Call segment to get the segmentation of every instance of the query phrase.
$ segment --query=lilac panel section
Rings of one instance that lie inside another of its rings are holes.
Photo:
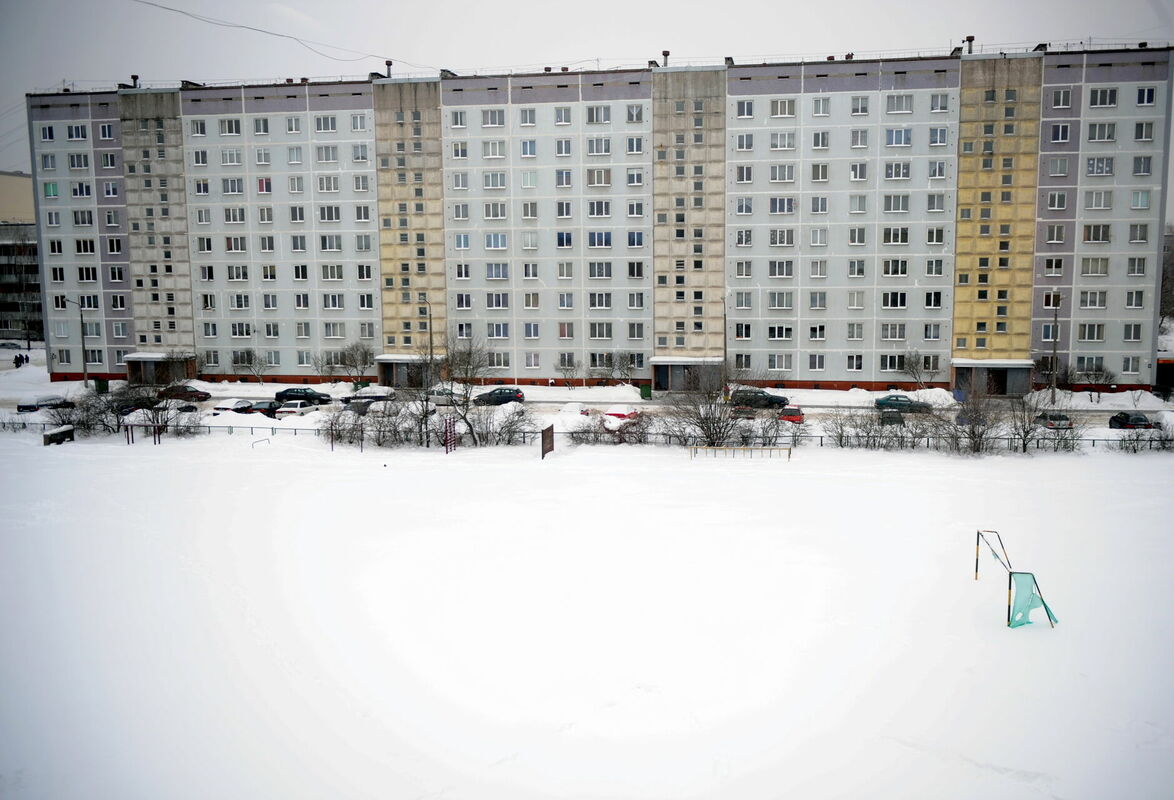
[[[503,104],[508,102],[509,82],[506,77],[495,77],[493,78],[459,78],[442,81],[442,104],[446,106],[455,105],[486,105]],[[567,82],[572,83],[577,80],[577,76],[567,75]]]
[[[1064,227],[1063,236],[1063,242],[1051,244],[1047,243],[1047,227],[1049,223],[1038,222],[1036,235],[1037,247],[1037,252],[1048,255],[1069,253],[1073,252],[1075,231],[1075,224],[1069,220],[1061,223]]]
[[[345,84],[340,86],[320,87],[312,86],[308,87],[308,103],[310,111],[371,110],[373,106],[373,101],[369,84]]]
[[[243,100],[242,89],[238,87],[225,87],[223,88],[193,89],[181,90],[181,112],[183,116],[192,115],[237,114],[243,113]]]
[[[577,83],[569,84],[525,84],[513,85],[511,92],[511,102],[517,104],[540,103],[554,103],[561,102],[571,103],[579,101],[579,87]]]
[[[291,84],[275,87],[253,88],[245,88],[245,102],[249,113],[288,113],[304,112],[307,106],[306,93],[306,87],[299,84]]]
[[[1080,117],[1083,99],[1082,94],[1082,86],[1073,84],[1057,84],[1055,85],[1045,85],[1042,89],[1042,115],[1043,119],[1074,117]],[[1053,108],[1052,104],[1054,99],[1053,95],[1056,90],[1065,90],[1069,90],[1070,107]]]
[[[651,79],[648,73],[633,72],[607,76],[597,75],[584,75],[581,92],[583,101],[604,100],[651,99]],[[588,78],[596,79],[588,82]],[[596,86],[600,82],[603,86]]]
[[[98,175],[96,183],[100,184],[108,181],[112,181],[116,183],[118,188],[118,195],[114,197],[106,197],[104,192],[97,192],[97,205],[104,208],[117,207],[124,205],[125,183],[121,177],[104,176]]]
[[[40,98],[35,98],[30,109],[31,121],[89,120],[89,111],[88,104],[78,103],[43,103]]]
[[[1074,220],[1076,216],[1076,192],[1072,187],[1066,191],[1067,197],[1066,207],[1061,210],[1053,210],[1048,207],[1048,195],[1057,189],[1052,189],[1040,191],[1037,198],[1037,213],[1038,219],[1048,222],[1053,222],[1067,220]]]
[[[1042,153],[1063,152],[1076,153],[1079,149],[1079,141],[1081,133],[1081,123],[1079,119],[1068,121],[1053,120],[1042,124],[1040,134],[1040,149]],[[1053,136],[1057,126],[1068,125],[1067,141],[1054,141]]]
[[[1057,53],[1049,53],[1044,56],[1044,70],[1043,81],[1045,85],[1052,84],[1069,84],[1080,83],[1083,79],[1083,69],[1084,59],[1083,54]]]
[[[956,59],[926,59],[919,60],[884,62],[880,89],[886,90],[943,88],[942,89],[956,88],[960,86],[960,62]]]
[[[742,66],[732,67],[727,70],[727,92],[732,95],[755,95],[774,94],[779,95],[798,94],[802,92],[802,64],[784,64],[780,65]]]

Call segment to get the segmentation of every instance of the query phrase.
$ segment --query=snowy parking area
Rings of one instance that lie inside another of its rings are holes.
[[[1174,690],[1170,689],[1174,611],[1171,457],[1104,452],[973,458],[804,447],[790,461],[690,460],[684,450],[655,447],[564,447],[540,462],[537,447],[443,451],[335,449],[313,436],[250,437],[241,432],[128,446],[116,437],[41,448],[39,435],[0,435],[0,457],[13,466],[0,497],[0,687],[0,797],[119,797],[444,798],[535,800],[562,798],[1157,798],[1174,786]],[[1006,573],[985,553],[980,582],[973,579],[975,529],[1000,530],[1015,568],[1033,571],[1061,624],[1006,628]]]

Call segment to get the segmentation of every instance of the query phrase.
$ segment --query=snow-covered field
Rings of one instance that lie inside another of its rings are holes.
[[[38,436],[0,434],[0,458],[9,465],[0,504],[0,796],[6,798],[432,798],[482,800],[718,798],[1166,798],[1174,784],[1174,608],[1171,457],[1097,452],[972,458],[803,447],[788,461],[696,460],[672,448],[565,447],[541,462],[535,449],[332,452],[314,437],[281,436],[261,445],[240,434],[128,446],[115,438],[40,448]],[[1007,629],[1005,572],[985,553],[979,583],[972,577],[975,528],[1000,530],[1016,569],[1033,570],[1061,624]]]

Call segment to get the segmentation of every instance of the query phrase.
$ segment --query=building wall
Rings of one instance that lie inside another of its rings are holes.
[[[1011,366],[1021,371],[1031,370],[1031,308],[1035,243],[1040,100],[1041,58],[1037,53],[1016,57],[969,57],[962,59],[962,91],[960,132],[957,264],[953,356],[962,363],[973,361]]]
[[[1032,348],[1039,358],[1056,355],[1060,365],[1079,369],[1100,364],[1115,375],[1116,383],[1154,383],[1156,376],[1156,343],[1159,314],[1161,238],[1165,216],[1171,89],[1169,51],[1128,51],[1124,52],[1048,54],[1044,57],[1036,264]]]
[[[40,267],[37,249],[36,226],[32,223],[18,224],[0,223],[0,337],[40,341],[43,336],[43,327]]]
[[[728,348],[759,379],[825,385],[883,386],[909,379],[902,372],[906,358],[924,364],[928,379],[945,380],[949,350],[959,99],[959,67],[955,59],[924,59],[911,61],[822,63],[788,67],[735,67],[729,74],[726,210],[730,231],[726,276],[731,321],[726,330]]]
[[[1119,383],[1152,383],[1171,86],[1168,51],[1133,50],[623,70],[241,86],[30,95],[28,102],[51,369],[57,378],[79,374],[83,353],[75,302],[85,304],[90,372],[122,374],[127,351],[196,351],[210,377],[239,373],[248,358],[262,358],[274,380],[313,380],[352,342],[375,349],[385,382],[415,381],[412,368],[457,340],[485,344],[493,360],[490,381],[518,382],[617,377],[675,387],[689,365],[730,361],[742,380],[803,385],[880,387],[909,382],[912,363],[925,379],[947,385],[959,369],[1019,367],[1025,382],[1032,363],[1056,350],[1061,363],[1111,368]]]
[[[267,377],[297,380],[320,376],[324,362],[338,362],[343,348],[354,342],[379,350],[379,302],[378,211],[375,169],[375,125],[370,84],[342,83],[320,85],[300,84],[224,89],[187,89],[181,93],[195,343],[206,373],[217,375],[249,373],[249,361],[260,360],[268,366]]]
[[[648,71],[602,73],[555,74],[446,80],[443,88],[445,217],[449,329],[454,338],[483,342],[491,352],[491,380],[546,381],[553,377],[610,377],[618,371],[646,379],[652,327],[651,83]]]
[[[121,185],[125,172],[121,160],[104,158],[103,154],[116,154],[119,144],[119,96],[111,91],[82,95],[69,93],[30,96],[28,114],[32,147],[38,223],[38,246],[43,262],[42,277],[48,368],[53,379],[78,379],[83,374],[83,358],[90,376],[116,377],[125,373],[124,356],[134,348],[131,294],[127,261],[129,246],[125,240],[126,210]]]
[[[31,175],[15,172],[0,171],[0,223],[35,223],[34,193]]]
[[[435,359],[444,357],[447,338],[446,265],[444,255],[444,209],[442,155],[443,143],[439,80],[413,80],[409,81],[378,81],[374,87],[374,102],[380,218],[380,236],[383,355],[399,365],[385,380],[398,384],[409,381],[407,366],[431,355]]]

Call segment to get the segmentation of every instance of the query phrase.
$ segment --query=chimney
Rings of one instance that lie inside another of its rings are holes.
[[[1143,41],[1138,43],[1139,50],[1140,49],[1147,49],[1148,47],[1148,43],[1147,41]]]
[[[967,35],[964,40],[967,44],[967,54],[973,54],[973,43],[975,39],[975,35]]]
[[[569,71],[569,67],[565,66],[561,67],[561,72],[563,72],[565,73]]]
[[[131,74],[132,82],[132,88],[139,88],[139,75],[135,74]]]
[[[301,84],[308,84],[309,82],[308,78],[306,77],[301,77],[300,80]]]
[[[290,78],[286,78],[285,80],[286,84],[292,84],[294,83],[294,79]]]
[[[552,70],[552,68],[548,66],[544,67],[544,72],[546,73],[550,73]]]
[[[662,53],[663,63],[666,68],[668,65],[668,58],[671,52],[667,50],[663,50]]]
[[[828,56],[826,57],[826,61],[835,61],[835,57],[833,54],[832,56]]]
[[[853,60],[854,58],[854,53],[852,52],[848,52],[850,53],[845,54],[844,59],[847,60]]]
[[[391,78],[391,68],[394,61],[390,60],[385,60],[386,72],[386,77]]]

